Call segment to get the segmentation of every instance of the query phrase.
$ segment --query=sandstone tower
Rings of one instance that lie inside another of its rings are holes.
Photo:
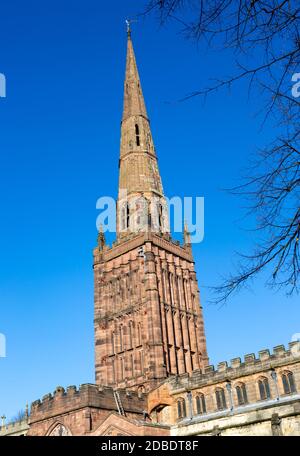
[[[145,392],[169,376],[188,373],[208,365],[203,318],[191,246],[187,234],[182,247],[169,236],[169,221],[158,164],[135,57],[131,35],[129,30],[124,95],[124,106],[121,130],[121,143],[119,173],[119,193],[117,207],[117,238],[111,249],[106,245],[103,233],[99,232],[98,245],[94,252],[95,310],[95,359],[96,383],[115,388],[131,388]]]

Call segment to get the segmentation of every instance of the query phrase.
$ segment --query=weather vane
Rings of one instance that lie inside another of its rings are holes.
[[[127,27],[127,33],[130,34],[131,32],[131,24],[134,23],[138,22],[137,20],[127,19],[125,20]]]

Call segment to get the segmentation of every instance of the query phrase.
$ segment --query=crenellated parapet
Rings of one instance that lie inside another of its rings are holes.
[[[78,388],[75,386],[70,386],[66,388],[61,387],[57,387],[53,394],[47,394],[40,400],[35,401],[31,404],[30,421],[30,425],[42,419],[46,419],[53,416],[81,409],[91,408],[119,412],[114,390],[108,387],[102,387],[92,384],[83,384]],[[145,396],[131,391],[119,390],[118,394],[123,408],[130,413],[142,413],[145,408]]]
[[[29,428],[28,419],[28,417],[25,417],[24,419],[8,423],[1,426],[0,427],[0,437],[3,436],[13,436],[26,435]]]
[[[294,342],[290,342],[287,350],[284,345],[279,345],[273,348],[272,353],[269,349],[264,349],[258,352],[258,357],[253,353],[244,355],[243,361],[240,357],[232,359],[229,363],[225,361],[218,363],[217,367],[210,365],[203,370],[199,369],[194,371],[190,375],[186,374],[173,378],[169,381],[171,388],[174,392],[182,388],[192,389],[196,387],[206,386],[210,384],[225,382],[229,380],[233,380],[272,370],[300,362],[300,340]]]
[[[254,432],[258,435],[287,435],[297,432],[300,415],[300,342],[291,342],[286,349],[283,345],[275,346],[271,352],[266,349],[259,351],[258,355],[252,354],[247,354],[242,358],[234,358],[230,362],[222,361],[215,367],[211,365],[202,369],[194,370],[190,375],[186,374],[171,377],[163,382],[159,388],[150,392],[148,398],[148,408],[151,418],[159,423],[167,423],[174,426],[174,435],[215,435],[215,427],[219,427],[224,434],[237,435]]]

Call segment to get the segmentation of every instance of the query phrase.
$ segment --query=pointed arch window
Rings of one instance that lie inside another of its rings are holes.
[[[126,230],[129,228],[130,224],[130,210],[129,205],[130,204],[126,203],[122,206],[121,213],[121,227],[122,231]]]
[[[161,203],[159,203],[158,206],[158,218],[159,230],[162,230],[163,226],[163,207]]]
[[[218,388],[215,393],[216,397],[217,409],[220,411],[226,409],[227,407],[226,401],[225,392],[223,388]]]
[[[152,228],[152,216],[151,211],[149,206],[148,209],[148,226],[151,231]]]
[[[130,225],[130,212],[129,205],[127,202],[126,207],[126,229],[128,229]]]
[[[145,220],[145,216],[147,212],[147,203],[144,197],[141,197],[136,200],[136,206],[135,204],[136,210],[136,228],[138,229],[142,226],[144,225]]]
[[[139,201],[136,204],[136,208],[137,214],[136,221],[137,229],[141,224],[141,205]]]
[[[287,371],[282,374],[282,382],[285,395],[286,394],[291,394],[296,392],[296,388],[294,378],[293,373],[289,371]]]
[[[244,383],[240,383],[240,384],[236,386],[236,390],[238,402],[238,405],[244,405],[248,403],[247,393],[245,384]]]
[[[198,415],[207,413],[206,412],[206,403],[204,394],[200,393],[202,394],[197,395],[195,399],[196,399],[196,410]]]
[[[183,398],[179,398],[177,402],[177,415],[178,419],[182,419],[186,417],[186,404],[184,399]]]
[[[265,377],[263,377],[259,379],[258,384],[260,396],[261,401],[262,400],[266,400],[271,398],[269,383],[268,379]]]
[[[61,424],[59,424],[54,427],[54,428],[49,434],[49,436],[63,436],[61,437],[67,436],[71,436],[71,434],[69,430],[64,426]]]
[[[135,126],[136,142],[136,144],[139,148],[140,144],[140,131],[139,126],[137,123]]]

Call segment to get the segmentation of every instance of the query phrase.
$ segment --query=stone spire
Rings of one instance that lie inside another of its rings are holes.
[[[142,116],[147,119],[147,113],[144,99],[141,86],[140,79],[131,37],[131,32],[129,29],[128,34],[127,52],[126,71],[125,82],[124,99],[123,122],[128,118],[132,116]]]
[[[150,389],[171,375],[179,375],[204,369],[208,364],[203,318],[192,252],[187,226],[185,230],[185,247],[173,242],[169,234],[168,214],[147,114],[132,44],[129,20],[128,22],[128,45],[123,117],[121,131],[119,194],[117,206],[117,241],[109,248],[105,246],[103,236],[100,229],[98,245],[94,250],[95,298],[95,368],[97,385],[110,386],[117,390],[126,388],[142,392]]]
[[[168,218],[161,179],[158,167],[157,159],[141,85],[130,30],[128,30],[126,72],[124,88],[124,105],[121,132],[121,138],[119,188],[117,211],[117,239],[128,237],[142,231],[150,230],[159,233],[168,232]]]

